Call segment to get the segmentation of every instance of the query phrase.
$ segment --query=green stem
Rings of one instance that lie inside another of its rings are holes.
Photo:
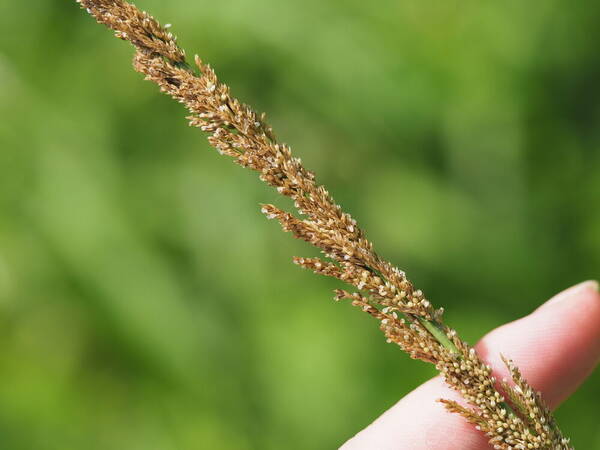
[[[425,319],[425,318],[418,316],[417,319],[422,326],[427,329],[432,336],[445,348],[454,354],[460,357],[460,352],[454,343],[450,339],[443,330],[442,326],[438,323],[434,321]]]

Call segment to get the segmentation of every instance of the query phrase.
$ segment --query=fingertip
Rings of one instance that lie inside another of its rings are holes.
[[[537,310],[541,310],[559,303],[563,301],[568,301],[571,299],[577,298],[581,299],[588,298],[593,302],[596,301],[600,302],[599,287],[598,281],[594,280],[587,280],[570,287],[557,294],[539,307]]]
[[[574,391],[596,366],[600,357],[600,296],[597,282],[588,281],[569,288],[551,299],[528,316],[494,330],[484,337],[477,346],[478,353],[495,368],[495,374],[497,378],[511,377],[501,359],[501,354],[514,361],[530,384],[536,389],[543,392],[546,402],[554,408]]]
[[[513,360],[529,383],[537,390],[541,390],[549,407],[554,407],[575,390],[596,365],[600,356],[600,295],[595,282],[585,282],[566,290],[552,299],[528,316],[503,326],[487,334],[476,347],[480,355],[493,369],[497,379],[510,376],[501,358],[501,354]],[[461,402],[460,396],[445,385],[439,376],[417,388],[343,446],[341,450],[395,450],[407,448],[414,450],[481,450],[489,447],[486,437],[458,415],[447,412],[437,399],[442,398]]]

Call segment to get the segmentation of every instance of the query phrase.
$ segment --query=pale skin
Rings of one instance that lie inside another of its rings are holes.
[[[587,281],[572,287],[558,294],[527,316],[491,331],[475,346],[480,355],[493,369],[497,379],[510,378],[508,373],[500,358],[501,354],[513,359],[529,383],[537,390],[541,391],[546,402],[553,409],[573,393],[590,374],[600,360],[600,298],[597,281]],[[460,396],[445,385],[440,378],[436,377],[420,386],[403,398],[374,422],[343,445],[340,450],[491,450],[485,437],[458,415],[449,413],[436,400],[440,398],[452,399],[461,402]]]

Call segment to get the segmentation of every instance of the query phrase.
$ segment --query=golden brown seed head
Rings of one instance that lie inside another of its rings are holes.
[[[336,300],[348,299],[354,305],[378,320],[388,342],[397,344],[414,358],[433,363],[449,385],[460,393],[469,406],[464,406],[452,401],[442,400],[448,410],[459,414],[489,436],[493,448],[504,450],[537,448],[542,449],[565,450],[570,448],[568,440],[563,438],[550,413],[538,394],[530,388],[512,362],[506,361],[514,384],[501,383],[501,387],[515,411],[510,413],[488,365],[442,321],[442,309],[435,310],[420,290],[416,290],[402,271],[380,258],[355,220],[338,206],[329,193],[292,153],[290,147],[277,141],[265,118],[231,96],[229,87],[220,83],[212,68],[195,56],[196,73],[186,62],[184,51],[178,46],[175,37],[151,16],[123,0],[77,0],[98,22],[113,30],[116,36],[133,44],[136,49],[134,68],[187,108],[189,124],[207,133],[209,143],[221,153],[230,157],[238,164],[258,172],[260,179],[294,201],[298,216],[283,211],[272,205],[262,205],[262,212],[270,219],[276,219],[284,230],[320,249],[328,260],[313,258],[294,258],[295,263],[316,273],[336,278],[354,287],[357,291],[336,290]]]

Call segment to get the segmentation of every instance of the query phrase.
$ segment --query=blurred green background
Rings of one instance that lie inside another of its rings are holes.
[[[278,201],[275,192],[210,148],[200,131],[186,126],[183,109],[130,69],[131,48],[94,23],[73,1],[0,2],[0,439],[5,449],[333,449],[434,373],[431,367],[411,360],[396,347],[386,345],[375,322],[349,306],[331,302],[335,281],[319,278],[289,263],[292,255],[308,256],[317,253],[263,219],[258,203]],[[526,314],[556,292],[581,280],[600,277],[600,50],[600,3],[591,0],[530,2],[383,0],[375,5],[361,0],[229,0],[221,2],[139,0],[138,4],[172,27],[189,54],[199,53],[242,100],[267,113],[275,129],[367,231],[380,253],[402,267],[435,304],[446,306],[448,320],[472,344],[489,329]],[[579,449],[599,449],[598,408],[600,381],[597,373],[557,412],[561,425]]]

